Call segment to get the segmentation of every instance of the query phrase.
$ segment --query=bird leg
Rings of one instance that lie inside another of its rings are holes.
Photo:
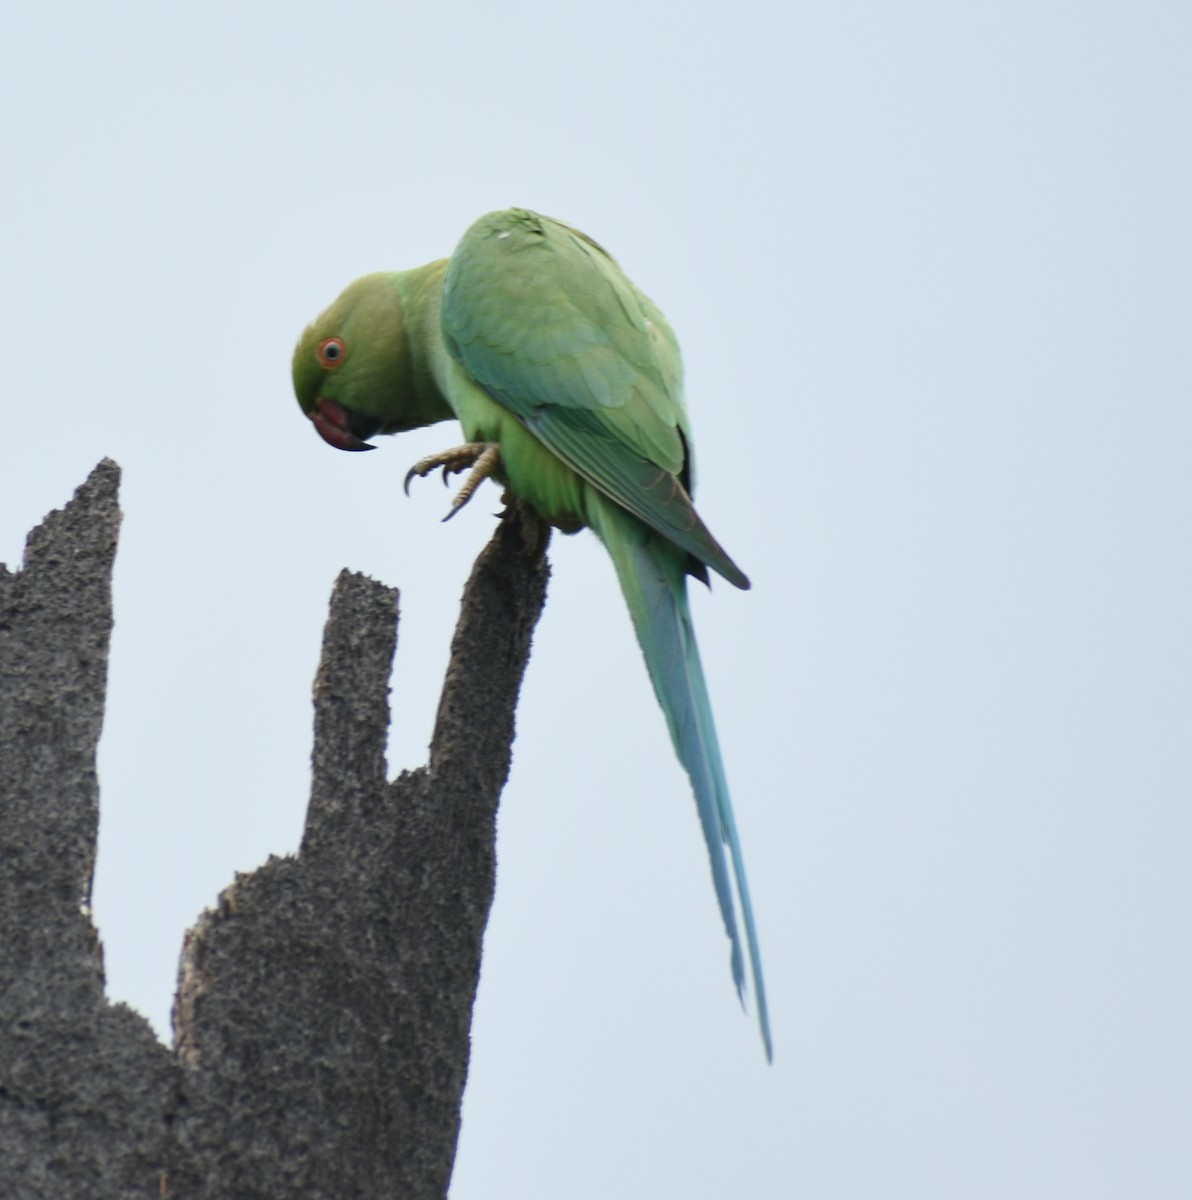
[[[527,502],[518,497],[507,488],[500,498],[504,507],[497,515],[500,520],[517,523],[524,553],[529,558],[540,558],[545,557],[552,530],[552,524],[544,518]]]
[[[451,474],[461,472],[471,466],[471,471],[452,501],[450,510],[443,520],[448,521],[469,501],[481,482],[496,471],[500,463],[500,445],[493,442],[472,442],[423,458],[414,464],[406,474],[403,487],[408,496],[410,480],[415,477],[424,477],[438,468],[442,468],[445,485]]]

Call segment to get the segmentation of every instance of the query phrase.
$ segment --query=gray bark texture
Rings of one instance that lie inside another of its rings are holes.
[[[301,850],[237,878],[185,936],[174,1010],[175,1048],[165,1048],[139,1014],[104,999],[102,949],[88,913],[99,815],[94,754],[102,723],[111,614],[110,579],[119,523],[117,465],[105,459],[67,505],[31,533],[20,573],[0,567],[0,1198],[11,1200],[171,1197],[204,1200],[445,1197],[455,1154],[483,936],[494,891],[496,810],[509,767],[516,701],[549,576],[534,522],[516,511],[501,522],[467,582],[427,766],[387,782],[388,681],[396,642],[397,592],[347,571],[335,583],[314,692],[313,784]]]

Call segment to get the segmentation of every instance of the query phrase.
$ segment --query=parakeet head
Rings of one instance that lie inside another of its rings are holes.
[[[401,298],[390,273],[379,273],[356,280],[303,333],[293,354],[292,375],[297,401],[324,440],[338,449],[358,451],[374,449],[366,440],[379,433],[393,433],[412,427],[402,416],[408,411],[412,386],[410,355]]]

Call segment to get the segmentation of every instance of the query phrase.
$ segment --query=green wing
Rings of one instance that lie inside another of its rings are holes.
[[[469,229],[450,260],[442,298],[441,327],[448,350],[470,376],[567,465],[613,501],[740,588],[749,582],[705,527],[689,499],[693,478],[688,423],[682,396],[682,368],[677,342],[662,313],[630,282],[613,259],[596,242],[560,222],[519,208],[484,216]]]

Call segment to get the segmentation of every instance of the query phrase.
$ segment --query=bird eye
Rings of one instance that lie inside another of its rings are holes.
[[[319,344],[317,351],[317,356],[321,364],[328,368],[336,367],[346,355],[346,348],[343,340],[337,337],[330,337]]]

